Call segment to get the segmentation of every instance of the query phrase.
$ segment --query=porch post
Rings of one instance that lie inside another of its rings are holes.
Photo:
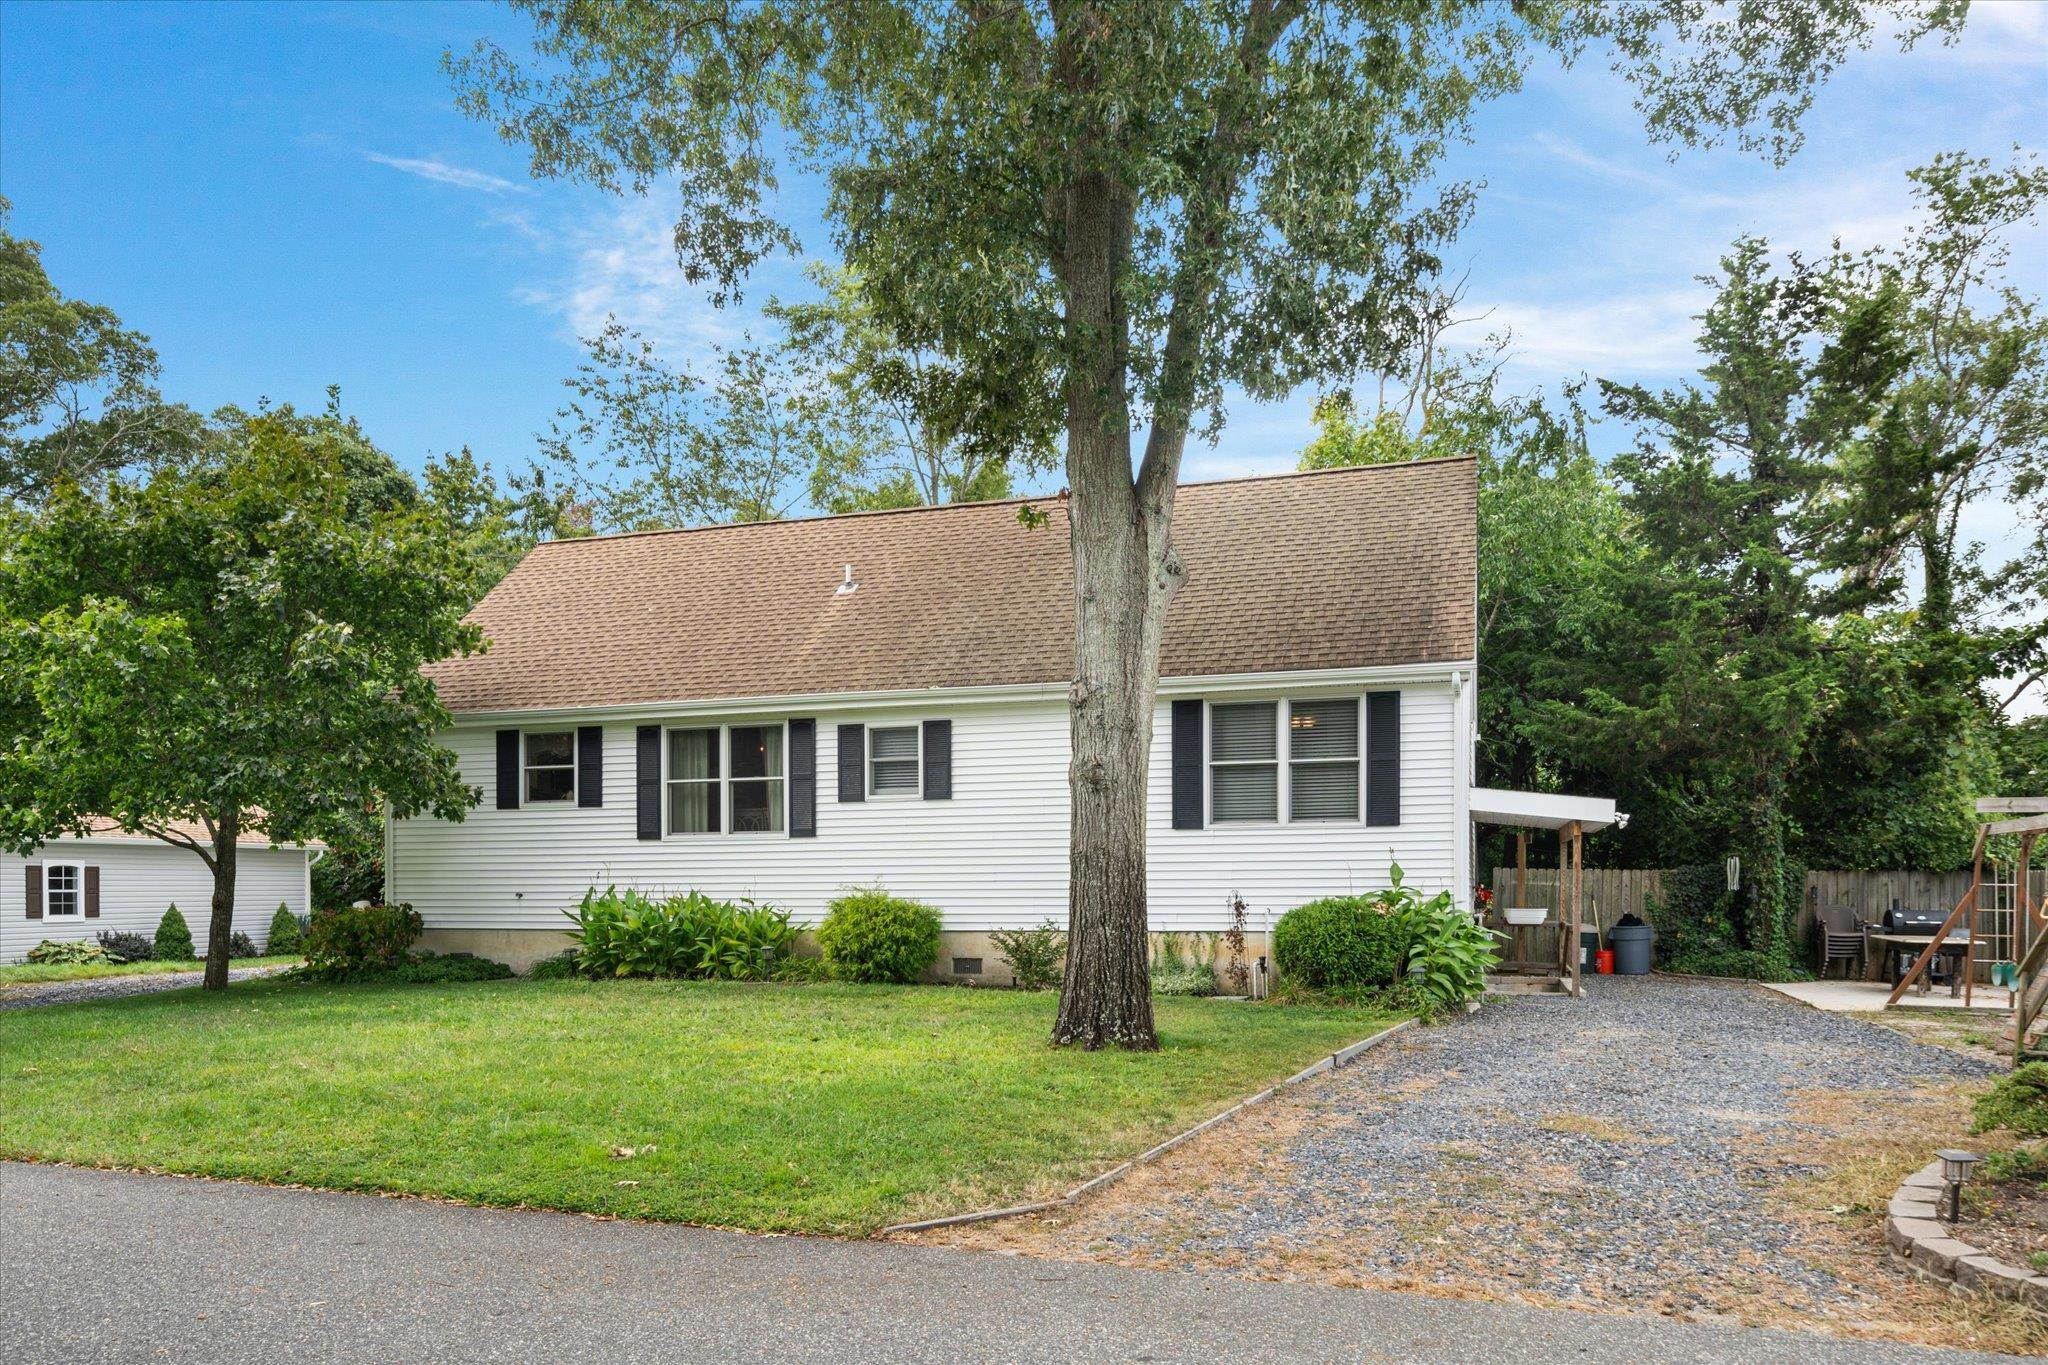
[[[1519,907],[1528,905],[1526,889],[1528,866],[1528,832],[1526,828],[1518,828],[1516,832],[1516,876],[1514,905]]]

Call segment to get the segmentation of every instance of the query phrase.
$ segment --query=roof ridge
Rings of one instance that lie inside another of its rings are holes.
[[[1064,488],[1058,492],[997,499],[983,499],[780,518],[748,522],[728,522],[697,526],[655,528],[550,539],[536,544],[533,549],[663,536],[673,536],[831,522],[1045,503],[1064,503],[1070,495]],[[1411,469],[1424,466],[1477,462],[1474,454],[1419,459],[1233,476],[1177,484],[1178,491],[1248,483],[1276,482],[1293,479]]]

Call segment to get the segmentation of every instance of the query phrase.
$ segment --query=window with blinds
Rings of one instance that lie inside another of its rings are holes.
[[[1289,819],[1294,821],[1357,820],[1360,812],[1360,755],[1359,704],[1355,698],[1314,701],[1295,701],[1288,703]]]
[[[870,795],[918,795],[921,791],[920,762],[920,728],[914,725],[898,727],[870,727],[868,731],[870,747]]]
[[[1278,820],[1278,704],[1274,702],[1215,704],[1210,709],[1211,822],[1216,823],[1272,821]]]

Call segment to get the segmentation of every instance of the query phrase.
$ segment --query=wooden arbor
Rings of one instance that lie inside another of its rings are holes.
[[[1554,963],[1507,963],[1503,969],[1553,976],[1561,988],[1576,996],[1585,994],[1580,969],[1579,941],[1583,920],[1583,847],[1586,834],[1625,824],[1628,816],[1617,812],[1613,800],[1475,788],[1469,794],[1469,815],[1474,821],[1517,829],[1517,869],[1516,902],[1526,904],[1527,839],[1529,829],[1556,829],[1559,835],[1558,938]]]
[[[1928,969],[1947,937],[1966,923],[1970,946],[1965,958],[1963,985],[1966,1005],[1973,1000],[1981,894],[1987,843],[1995,836],[2018,836],[2014,921],[2018,973],[2013,989],[2013,1054],[2015,1065],[2026,1056],[2026,1036],[2048,1002],[2048,919],[2048,902],[2036,907],[2031,898],[2031,862],[2036,838],[2048,833],[2048,797],[1984,798],[1975,803],[1978,814],[2010,817],[1981,821],[1973,851],[1971,883],[1929,943],[1902,975],[1886,1000],[1887,1007],[1896,1004],[1910,986]]]

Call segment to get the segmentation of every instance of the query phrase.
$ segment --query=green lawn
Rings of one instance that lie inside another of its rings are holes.
[[[1158,1054],[1058,1053],[1046,1046],[1055,995],[967,989],[518,980],[467,985],[314,987],[262,980],[207,998],[194,991],[0,1014],[0,1157],[40,1158],[766,1229],[862,1233],[898,1221],[1016,1201],[1066,1187],[1391,1020],[1373,1012],[1160,998],[1157,1005],[1164,1046]]]
[[[204,963],[198,960],[150,960],[124,963],[55,963],[45,964],[23,963],[0,967],[0,994],[10,986],[81,980],[117,976],[202,971]],[[233,959],[230,964],[232,971],[253,967],[295,964],[304,959],[294,955]]]

